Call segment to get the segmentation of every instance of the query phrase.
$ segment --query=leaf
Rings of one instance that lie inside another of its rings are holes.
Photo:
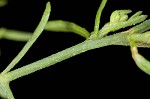
[[[59,20],[52,20],[54,21],[50,21],[46,24],[45,29],[45,30],[49,31],[58,32],[72,32],[86,38],[89,38],[90,35],[88,31],[84,28],[83,28],[76,24],[71,22]]]
[[[39,21],[39,25],[38,25],[30,39],[28,41],[19,53],[11,62],[7,67],[2,73],[2,74],[6,73],[12,69],[22,58],[27,52],[30,48],[40,35],[44,29],[45,26],[48,20],[51,10],[50,2],[49,1],[46,5],[46,8],[44,12],[40,22]]]
[[[147,32],[139,34],[140,33],[136,34],[138,33],[134,34],[132,34],[131,33],[130,38],[136,42],[143,43],[150,44],[150,31],[147,31]]]
[[[0,28],[0,39],[4,39],[16,41],[28,41],[29,39],[32,35],[32,33],[23,31],[16,30],[12,30],[4,28]]]
[[[142,13],[142,11],[139,11],[137,12],[128,19],[130,20],[141,15]]]
[[[94,30],[93,34],[94,36],[95,34],[96,38],[99,30],[100,22],[101,15],[104,8],[107,2],[107,0],[102,0],[102,1],[97,12],[95,20]],[[92,37],[94,37],[93,35]]]
[[[126,15],[132,12],[131,10],[117,10],[113,12],[110,17],[110,23],[118,22],[122,22],[127,20],[128,19],[128,15]]]
[[[150,62],[148,60],[138,53],[138,50],[134,41],[129,37],[130,44],[131,48],[132,56],[136,64],[141,70],[150,75]]]
[[[138,16],[129,20],[124,21],[122,22],[123,21],[118,22],[114,23],[116,22],[111,22],[110,24],[110,22],[104,25],[103,27],[99,32],[99,38],[100,38],[106,35],[110,32],[113,32],[118,30],[122,28],[126,28],[126,27],[134,25],[140,23],[146,19],[147,17],[147,15],[141,15],[139,16]]]
[[[150,19],[147,20],[143,22],[138,25],[135,26],[129,30],[130,32],[130,34],[137,33],[142,33],[150,29]]]

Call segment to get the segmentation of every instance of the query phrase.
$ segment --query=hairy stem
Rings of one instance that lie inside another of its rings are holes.
[[[7,97],[7,99],[15,99],[9,85],[9,83],[5,82],[6,83],[1,83],[2,88],[3,86],[3,90],[5,93],[6,97],[5,98]]]
[[[130,44],[129,43],[126,37],[127,37],[128,33],[118,33],[116,34],[102,38],[102,39],[91,40],[87,40],[72,47],[66,49],[55,54],[52,54],[51,56],[44,58],[40,60],[27,65],[17,69],[9,72],[6,74],[7,78],[10,81],[14,80],[23,76],[30,74],[34,72],[50,66],[62,61],[69,58],[81,53],[82,53],[89,50],[98,48],[110,45],[122,45],[126,46]]]
[[[0,88],[1,92],[0,92],[2,95],[1,99],[2,98],[7,99],[15,99],[9,85],[9,79],[8,81],[7,76],[0,74]]]

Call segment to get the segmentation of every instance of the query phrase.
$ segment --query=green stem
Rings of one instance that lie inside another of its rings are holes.
[[[3,91],[5,92],[7,99],[15,99],[9,85],[9,83],[5,82],[6,83],[1,83],[2,88],[3,86]]]
[[[120,45],[129,45],[129,43],[127,39],[126,40],[127,34],[128,33],[119,33],[109,36],[106,37],[101,39],[91,40],[87,40],[72,47],[66,49],[50,56],[35,62],[30,64],[17,69],[9,72],[6,74],[7,78],[10,81],[14,80],[23,76],[30,74],[34,72],[50,66],[55,64],[59,62],[74,56],[78,54],[82,53],[89,50],[97,48],[106,46],[111,45],[115,45],[113,44]]]
[[[1,98],[14,99],[15,99],[9,85],[9,78],[8,80],[6,75],[4,75],[0,74],[0,82],[1,94],[4,96]]]

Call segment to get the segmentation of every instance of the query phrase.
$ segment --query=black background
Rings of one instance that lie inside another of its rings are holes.
[[[118,94],[125,95],[128,93],[144,91],[145,89],[149,89],[150,80],[150,76],[141,71],[135,64],[131,57],[130,48],[122,46],[109,46],[107,47],[101,48],[89,51],[71,58],[47,68],[16,80],[11,82],[10,85],[16,99],[23,99],[21,98],[30,99],[34,98],[37,96],[41,99],[49,98],[54,99],[58,97],[71,99],[76,97],[84,97],[82,98],[93,97],[91,98],[97,97],[99,98],[106,94],[105,97],[114,92],[113,97],[119,97]],[[0,8],[0,27],[5,27],[10,29],[14,29],[33,32],[40,20],[42,14],[45,8],[46,2],[49,0],[10,0],[7,6]],[[95,15],[98,8],[101,0],[51,0],[52,11],[49,20],[59,19],[64,20],[70,21],[76,23],[85,28],[89,31],[93,31],[94,21]],[[17,68],[35,61],[48,56],[52,54],[79,43],[85,39],[73,33],[58,33],[48,32],[44,31],[23,59],[19,62],[15,68]],[[131,2],[131,0],[109,0],[103,12],[101,20],[101,26],[105,23],[109,21],[109,17],[112,11],[119,9],[129,9],[133,10],[133,13],[140,10],[144,11],[143,14],[150,15],[149,0],[139,0],[135,2]],[[14,58],[24,45],[26,43],[6,40],[0,40],[0,46],[2,53],[0,57],[0,70],[2,71],[10,62]],[[139,49],[140,53],[150,60],[149,49]]]

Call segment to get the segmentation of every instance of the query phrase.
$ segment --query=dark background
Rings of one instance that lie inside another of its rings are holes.
[[[114,92],[113,97],[119,97],[118,94],[120,94],[123,96],[131,93],[135,91],[138,92],[146,90],[144,89],[149,89],[150,80],[150,76],[141,71],[135,64],[131,57],[130,48],[122,46],[109,46],[107,47],[101,48],[89,51],[54,65],[50,67],[11,82],[10,85],[16,99],[22,99],[22,97],[26,99],[31,99],[37,96],[41,99],[48,99],[46,98],[56,99],[58,96],[62,98],[71,98],[84,97],[82,98],[92,97],[92,99],[95,97],[101,98],[106,93],[105,97]],[[5,27],[10,29],[14,29],[33,32],[40,20],[42,14],[45,8],[45,5],[48,0],[10,0],[7,6],[0,8],[0,27]],[[85,28],[89,31],[93,31],[94,21],[95,15],[98,8],[101,0],[51,0],[52,11],[49,20],[59,19],[64,20],[70,21],[76,23]],[[52,54],[74,45],[84,41],[84,38],[72,33],[58,33],[48,32],[44,31],[23,59],[19,62],[15,68],[17,68],[35,61],[48,56]],[[103,12],[101,20],[101,26],[105,23],[109,21],[109,17],[112,11],[119,9],[129,9],[133,10],[133,13],[140,10],[144,11],[143,14],[150,15],[149,0],[139,0],[135,2],[131,2],[131,0],[108,0],[107,4]],[[0,70],[2,71],[10,62],[14,58],[24,45],[26,43],[6,40],[0,40],[0,47],[2,51],[2,55],[0,57]],[[149,49],[139,49],[140,53],[150,60]]]

